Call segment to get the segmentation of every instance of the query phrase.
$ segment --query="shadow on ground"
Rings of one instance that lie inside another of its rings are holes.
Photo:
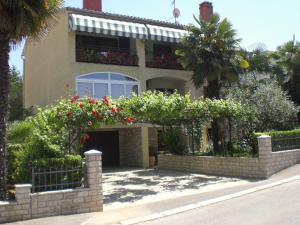
[[[168,171],[152,169],[144,170],[132,168],[116,168],[112,169],[105,169],[103,172],[104,204],[106,205],[122,203],[131,203],[149,197],[163,194],[177,192],[175,193],[183,192],[187,193],[193,191],[199,190],[205,186],[224,183],[241,181],[241,179],[224,177],[210,176],[199,174],[195,174],[184,172]]]

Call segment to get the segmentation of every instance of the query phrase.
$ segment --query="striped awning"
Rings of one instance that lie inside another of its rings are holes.
[[[185,30],[171,28],[159,26],[147,25],[149,38],[151,40],[167,42],[174,42],[179,43],[182,38],[188,35],[188,32]]]
[[[134,38],[141,39],[146,39],[155,41],[168,42],[174,42],[179,43],[183,37],[188,35],[188,32],[186,30],[170,28],[161,26],[156,26],[147,24],[128,22],[121,21],[88,16],[75,14],[69,14],[69,31],[79,31],[114,36]]]
[[[144,24],[127,22],[120,21],[88,16],[73,14],[69,14],[69,31],[79,31],[92,33],[96,33],[106,35],[135,38],[140,39],[148,39],[148,32],[146,27]]]

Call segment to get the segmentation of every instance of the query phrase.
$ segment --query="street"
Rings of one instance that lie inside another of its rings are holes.
[[[197,209],[151,221],[145,223],[141,223],[141,225],[171,224],[182,225],[196,225],[200,224],[211,225],[257,225],[300,225],[300,179],[292,182],[244,196]]]

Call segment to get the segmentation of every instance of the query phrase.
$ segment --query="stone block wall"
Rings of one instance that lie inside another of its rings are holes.
[[[164,154],[158,156],[158,165],[159,169],[173,170],[191,172],[209,174],[214,175],[218,175],[240,177],[261,177],[262,175],[259,169],[259,160],[254,158],[240,158],[218,157],[213,157],[207,156],[203,157],[195,156],[182,156],[176,155]]]
[[[296,164],[300,162],[300,149],[295,150],[291,150],[276,152],[272,152],[272,141],[270,136],[264,135],[259,137],[258,136],[259,152],[259,156],[261,167],[264,171],[264,172],[267,178],[268,177],[277,172],[283,169],[287,168]]]
[[[9,222],[13,221],[30,219],[31,217],[31,198],[30,200],[31,185],[16,185],[15,189],[16,193],[16,200],[14,201],[4,202],[0,202],[0,223]]]
[[[124,129],[120,129],[119,131],[119,135],[120,157],[120,162],[121,166],[128,166],[143,167],[143,153],[142,138],[142,134],[141,129],[143,128],[128,128]]]
[[[102,179],[101,151],[92,150],[85,153],[86,163],[85,179],[87,188],[80,188],[45,192],[35,193],[31,193],[31,185],[16,185],[16,200],[8,202],[0,202],[0,223],[9,222],[34,218],[38,218],[50,216],[90,212],[103,211],[103,202]]]
[[[272,148],[271,137],[267,136],[261,136],[258,138],[259,152],[259,158],[243,158],[221,157],[190,156],[182,156],[166,154],[158,156],[158,167],[161,169],[184,171],[217,175],[254,178],[266,178],[277,172],[300,162],[300,150],[293,150],[278,152],[272,152]]]

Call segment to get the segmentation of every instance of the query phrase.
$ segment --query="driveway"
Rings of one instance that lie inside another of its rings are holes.
[[[119,168],[109,169],[103,171],[104,208],[106,209],[117,208],[129,205],[133,203],[144,203],[158,201],[170,198],[172,198],[219,189],[249,183],[249,181],[241,179],[224,177],[212,176],[183,172],[169,171],[153,169]]]

